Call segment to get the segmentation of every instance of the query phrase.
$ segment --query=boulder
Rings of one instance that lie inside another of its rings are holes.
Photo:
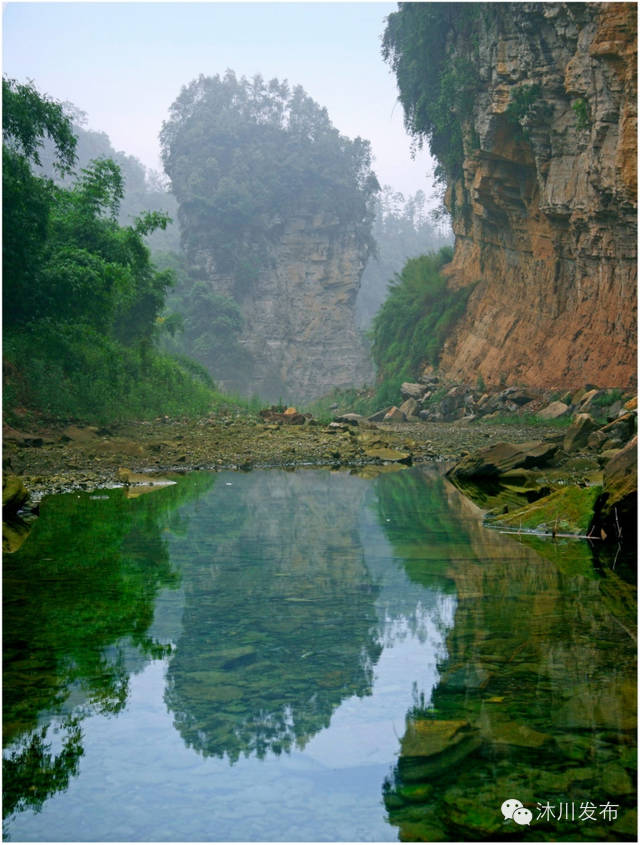
[[[418,402],[413,398],[409,398],[399,406],[399,410],[407,417],[416,416],[418,409]]]
[[[617,400],[608,407],[606,411],[606,417],[608,421],[612,421],[621,416],[621,411],[623,411],[623,404],[621,400]]]
[[[420,399],[423,395],[425,391],[425,387],[423,384],[406,382],[401,385],[400,391],[403,399],[409,398]]]
[[[574,406],[578,404],[583,398],[587,392],[585,388],[581,388],[572,394],[569,404]]]
[[[587,442],[588,449],[601,450],[607,440],[607,435],[602,432],[602,430],[596,430],[589,435]]]
[[[394,406],[389,406],[376,412],[368,417],[367,420],[370,422],[382,422],[389,411],[391,411]]]
[[[479,450],[465,457],[446,473],[453,478],[467,479],[478,478],[495,478],[508,471],[519,468],[541,468],[549,465],[556,453],[558,448],[557,444],[548,442],[533,442],[517,444],[503,442]]]
[[[406,420],[405,414],[398,408],[396,406],[392,406],[385,414],[383,418],[383,422],[405,422]]]
[[[365,454],[367,458],[387,462],[411,465],[412,461],[410,453],[383,446],[374,447],[365,449]]]
[[[554,401],[538,412],[537,416],[544,420],[551,420],[558,419],[568,414],[570,407],[562,401]]]
[[[598,425],[589,413],[579,413],[575,415],[571,424],[565,435],[563,442],[563,448],[565,452],[569,452],[576,451],[587,446],[588,439],[592,432],[598,429]]]
[[[584,536],[589,529],[593,516],[594,505],[601,492],[601,487],[583,487],[568,485],[506,514],[494,517],[493,524],[517,530],[534,531],[550,534],[570,534]]]
[[[506,401],[513,403],[517,406],[521,406],[530,403],[535,397],[531,392],[523,388],[517,387],[509,387],[500,393],[500,398]]]
[[[275,406],[269,409],[264,409],[259,412],[260,417],[266,422],[293,425],[303,425],[310,416],[301,414],[294,408],[287,408],[284,412],[280,412]]]
[[[588,413],[593,409],[595,400],[606,393],[606,391],[597,389],[592,389],[587,391],[577,404],[576,409],[576,413]]]
[[[22,479],[14,475],[3,476],[3,516],[10,516],[14,515],[25,505],[29,498],[29,494],[24,485]]]
[[[346,423],[350,425],[357,425],[365,419],[362,415],[355,413],[347,413],[339,416],[335,418],[335,422],[342,423]]]
[[[419,379],[422,384],[427,385],[434,385],[438,383],[439,379],[434,370],[433,366],[427,365],[424,369]]]
[[[603,427],[599,430],[611,444],[611,449],[617,445],[621,446],[628,442],[634,434],[636,429],[636,415],[633,413],[627,413],[622,416],[615,419]]]
[[[501,401],[497,394],[483,394],[476,404],[476,412],[483,414],[488,414],[497,411],[501,406]]]
[[[177,484],[175,481],[157,476],[152,476],[145,474],[136,472],[124,467],[120,467],[117,472],[117,478],[125,487],[136,486],[140,486],[148,488],[154,487],[163,487]]]
[[[607,462],[603,471],[603,491],[596,503],[593,527],[602,536],[628,540],[632,543],[637,533],[637,434]]]

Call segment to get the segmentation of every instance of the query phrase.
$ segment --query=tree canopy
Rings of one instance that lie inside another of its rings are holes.
[[[240,288],[253,282],[264,260],[266,244],[279,233],[283,220],[301,211],[330,212],[340,222],[353,224],[360,238],[369,244],[372,215],[372,199],[379,186],[371,169],[370,143],[360,138],[349,140],[332,126],[326,110],[313,101],[300,86],[291,88],[286,80],[265,82],[259,75],[250,80],[228,71],[224,76],[200,77],[184,87],[172,106],[161,133],[163,163],[178,201],[184,246],[192,264],[197,264],[203,252],[214,261],[216,272],[231,275]]]
[[[173,277],[170,271],[157,271],[143,238],[156,229],[164,229],[169,218],[160,211],[144,212],[124,227],[117,222],[125,183],[119,166],[109,158],[97,158],[81,170],[67,188],[53,182],[52,178],[34,173],[32,167],[43,163],[40,156],[47,138],[55,151],[53,166],[67,174],[75,162],[76,144],[69,115],[63,105],[39,94],[32,84],[25,85],[3,78],[3,304],[7,371],[18,375],[5,397],[26,404],[46,395],[49,410],[71,410],[64,393],[76,409],[91,404],[108,413],[107,398],[122,399],[124,384],[141,395],[146,391],[140,383],[153,369],[169,385],[174,396],[182,375],[174,367],[149,357],[159,315]],[[92,376],[94,380],[88,395],[78,387]],[[100,396],[98,370],[104,378]]]
[[[436,175],[441,181],[462,176],[463,146],[462,124],[472,105],[477,83],[477,75],[473,64],[474,42],[472,35],[490,4],[444,2],[440,3],[399,2],[398,11],[388,16],[382,44],[382,54],[396,75],[400,101],[404,110],[406,129],[420,147],[426,140],[439,165],[436,170]],[[454,43],[462,33],[465,37],[466,50],[455,55],[452,49]]]

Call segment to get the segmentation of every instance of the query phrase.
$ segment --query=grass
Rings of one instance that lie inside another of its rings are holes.
[[[14,424],[24,420],[24,413],[47,419],[66,419],[103,424],[110,422],[149,418],[160,415],[199,416],[230,400],[218,392],[206,371],[195,363],[160,354],[152,348],[128,347],[85,326],[68,327],[39,325],[37,332],[8,332],[4,339],[4,408],[7,421]]]

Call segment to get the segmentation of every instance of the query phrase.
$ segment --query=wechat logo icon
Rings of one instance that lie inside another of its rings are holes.
[[[512,820],[520,825],[530,825],[532,818],[532,814],[530,810],[524,807],[520,801],[516,799],[508,799],[502,803],[501,810],[505,820]]]

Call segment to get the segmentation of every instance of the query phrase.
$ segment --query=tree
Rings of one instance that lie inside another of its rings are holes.
[[[433,3],[399,2],[399,10],[388,16],[382,43],[382,54],[396,75],[400,101],[404,110],[406,128],[419,148],[426,141],[439,164],[435,175],[442,182],[462,176],[463,142],[462,126],[472,107],[477,83],[477,73],[473,61],[474,46],[471,35],[494,4],[449,2]],[[467,48],[454,58],[452,47],[457,38],[463,34]]]
[[[75,161],[76,138],[73,134],[70,117],[65,111],[64,105],[40,94],[31,82],[22,84],[3,76],[3,145],[28,161],[41,164],[39,152],[47,136],[53,141],[57,154],[56,167],[62,171],[71,169]]]
[[[31,163],[40,164],[39,152],[45,137],[51,138],[55,151],[55,166],[61,172],[65,172],[73,165],[75,158],[75,139],[71,131],[70,119],[66,116],[63,106],[48,98],[40,96],[32,84],[21,84],[4,76],[3,81],[3,306],[5,320],[10,323],[24,319],[28,312],[29,293],[37,283],[36,279],[46,241],[53,186],[50,180],[39,179],[31,173]]]
[[[216,272],[233,277],[238,299],[252,284],[265,261],[268,243],[279,236],[283,220],[304,210],[328,211],[340,221],[354,226],[360,239],[371,246],[372,200],[379,186],[371,169],[370,143],[357,138],[353,141],[341,135],[332,125],[325,109],[314,102],[300,86],[291,89],[286,81],[238,78],[229,70],[224,77],[200,77],[182,89],[161,132],[163,162],[179,205],[183,243],[196,277],[207,277],[212,259]]]

